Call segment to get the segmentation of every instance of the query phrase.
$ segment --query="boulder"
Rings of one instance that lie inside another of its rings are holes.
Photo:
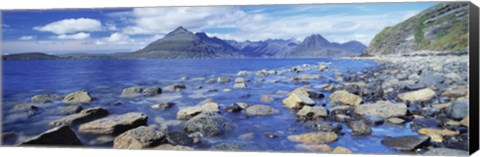
[[[76,91],[78,92],[74,92],[67,95],[63,100],[64,103],[73,104],[88,103],[92,101],[92,98],[88,92],[84,91]]]
[[[124,97],[132,97],[139,96],[142,92],[143,89],[139,87],[129,87],[124,89],[123,88],[122,95]]]
[[[137,112],[129,112],[131,113],[127,113],[119,115],[113,115],[100,119],[96,120],[80,125],[79,129],[78,131],[82,133],[99,134],[119,134],[131,129],[141,126],[146,125],[148,117],[145,114]]]
[[[234,88],[247,88],[247,87],[246,83],[235,83],[233,87]]]
[[[425,128],[421,128],[423,129],[419,129],[418,132],[419,134],[428,135],[431,139],[431,141],[439,143],[442,143],[443,141],[443,136],[456,136],[460,134],[459,132],[446,129],[438,130],[440,129]]]
[[[35,103],[44,103],[56,101],[60,101],[62,98],[61,96],[54,94],[38,94],[40,95],[36,95],[31,98],[31,101]]]
[[[465,98],[461,98],[463,99],[460,99],[453,101],[452,105],[448,108],[447,112],[450,118],[457,120],[460,120],[469,115],[469,100]]]
[[[225,108],[226,111],[229,112],[239,112],[244,109],[241,107],[236,103],[232,104],[232,105]]]
[[[204,136],[205,137],[210,137],[223,135],[227,133],[231,130],[233,129],[234,125],[227,119],[221,115],[217,113],[205,112],[207,113],[202,113],[188,120],[184,125],[184,131],[190,134],[194,133],[198,133]]]
[[[175,105],[176,104],[171,102],[167,102],[165,103],[161,103],[152,105],[151,108],[154,109],[164,110],[169,108]]]
[[[270,106],[266,105],[253,105],[246,108],[246,112],[248,115],[255,116],[263,116],[275,114],[279,113],[279,110],[276,109]]]
[[[305,105],[313,106],[315,103],[315,101],[309,97],[309,95],[308,90],[304,87],[300,87],[289,93],[289,96],[282,101],[283,105],[288,108],[297,109],[301,108]]]
[[[152,96],[156,95],[161,94],[161,88],[155,87],[147,87],[149,88],[144,88],[143,90],[143,94],[146,96]]]
[[[176,83],[176,84],[169,85],[163,88],[162,90],[165,91],[174,92],[184,89],[186,89],[186,86],[183,84]]]
[[[83,107],[81,105],[73,104],[74,105],[70,105],[63,107],[62,107],[56,110],[55,112],[66,115],[69,115],[73,114],[78,113],[83,110]]]
[[[370,135],[372,133],[372,129],[362,121],[358,120],[356,121],[351,121],[347,122],[347,125],[351,128],[352,132],[351,134],[354,135]]]
[[[330,122],[322,121],[307,121],[304,125],[305,128],[310,129],[313,131],[328,132],[340,132],[342,128],[342,125],[338,124],[334,124]]]
[[[219,106],[217,103],[213,102],[203,102],[198,105],[184,108],[179,110],[177,113],[177,119],[182,120],[187,120],[201,113],[219,113],[220,111]]]
[[[168,143],[176,145],[182,145],[186,146],[194,144],[193,143],[193,139],[188,136],[187,134],[180,132],[171,132],[167,134],[167,139]]]
[[[78,124],[87,122],[104,117],[108,115],[109,113],[106,109],[100,108],[91,108],[83,110],[81,112],[76,114],[70,115],[55,121],[51,122],[50,125],[65,125]]]
[[[297,135],[291,135],[287,137],[290,141],[299,142],[301,142],[307,144],[320,144],[329,143],[337,140],[338,136],[333,132],[311,132],[313,133],[309,133]]]
[[[248,75],[248,71],[239,71],[237,74],[237,76],[247,76]]]
[[[295,145],[295,148],[301,150],[307,150],[313,152],[331,152],[332,150],[332,148],[326,144],[299,144]]]
[[[69,126],[64,125],[62,126],[56,127],[45,132],[44,132],[37,136],[27,140],[20,143],[20,145],[40,145],[69,146],[82,145],[82,143],[78,138],[77,136],[72,130]]]
[[[393,149],[401,151],[413,151],[417,149],[418,148],[428,146],[428,145],[430,141],[430,137],[421,135],[419,136],[409,136],[391,137],[387,137],[382,140],[381,143]]]
[[[401,116],[406,114],[407,112],[407,107],[405,104],[401,103],[393,103],[386,101],[378,101],[375,103],[367,104],[356,106],[354,112],[361,115],[368,115],[376,117],[385,118],[387,118],[395,116]]]
[[[330,153],[337,154],[352,154],[353,152],[347,148],[339,146],[338,146]]]
[[[247,78],[239,77],[237,78],[236,78],[234,82],[237,83],[244,83],[249,81]]]
[[[222,83],[229,83],[231,80],[231,78],[227,76],[222,76],[217,78],[217,82]]]
[[[418,102],[427,101],[435,97],[436,92],[429,88],[425,88],[423,89],[422,89],[414,91],[403,93],[398,95],[398,98],[403,101]]]
[[[467,151],[455,149],[445,148],[431,148],[423,154],[421,155],[430,156],[468,156],[469,154],[469,152]]]
[[[469,90],[468,86],[455,86],[457,87],[453,87],[448,89],[440,95],[444,96],[454,99],[455,99],[469,95],[468,94],[468,88]]]
[[[151,127],[141,126],[134,129],[129,130],[116,137],[113,143],[113,148],[122,149],[139,149],[151,147],[165,142],[165,138],[166,136],[164,132],[158,131]]]
[[[363,115],[361,119],[366,123],[364,124],[371,125],[379,125],[383,124],[384,120],[383,118],[376,117],[369,115]]]
[[[361,105],[359,104],[363,101],[362,98],[354,94],[348,92],[344,90],[338,90],[340,91],[335,91],[329,98],[329,102],[334,105]]]
[[[314,107],[308,106],[303,106],[301,110],[300,110],[295,114],[299,117],[306,117],[311,118],[322,117],[326,117],[328,114],[328,110],[326,108],[319,106],[312,106]]]

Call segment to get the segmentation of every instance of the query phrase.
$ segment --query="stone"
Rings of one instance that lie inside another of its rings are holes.
[[[186,146],[177,145],[165,144],[161,144],[161,145],[154,147],[154,149],[165,150],[176,150],[189,151],[194,150],[194,148]]]
[[[449,97],[450,98],[455,99],[469,95],[468,94],[468,88],[469,90],[468,86],[455,86],[457,87],[450,88],[446,90],[446,91],[441,94],[443,96]]]
[[[361,118],[365,123],[365,124],[374,126],[376,125],[380,125],[384,123],[384,122],[383,118],[376,117],[369,115],[365,115]]]
[[[175,84],[169,85],[163,88],[162,90],[165,91],[173,92],[177,92],[181,90],[186,89],[186,85],[177,83]]]
[[[338,146],[330,153],[337,154],[352,154],[353,152],[347,148],[339,146]]]
[[[393,103],[386,101],[378,101],[375,103],[360,105],[355,107],[354,112],[361,115],[368,115],[381,118],[387,118],[397,116],[402,116],[406,114],[407,112],[407,107],[405,104],[401,103]]]
[[[239,136],[238,139],[241,140],[247,140],[245,141],[251,140],[255,137],[255,133],[251,132],[250,133],[246,133]]]
[[[249,81],[247,78],[239,77],[237,78],[236,78],[234,82],[237,83],[244,83]]]
[[[287,137],[290,141],[299,142],[301,142],[307,144],[321,144],[328,143],[336,141],[338,137],[335,133],[331,132],[311,132],[313,133],[308,133],[297,135],[291,135]]]
[[[122,94],[122,96],[127,97],[132,97],[139,96],[142,92],[143,89],[139,87],[130,87],[123,89]]]
[[[89,122],[81,125],[80,126],[78,131],[81,133],[100,134],[119,134],[131,129],[141,126],[146,125],[148,117],[145,114],[137,112],[129,112],[131,113],[127,113],[119,115],[111,115],[107,117]]]
[[[144,88],[143,91],[143,95],[148,96],[152,96],[156,95],[161,94],[162,91],[161,88],[155,87],[147,87],[149,88]]]
[[[274,98],[267,96],[262,96],[261,99],[261,101],[266,102],[270,102],[274,101]]]
[[[239,71],[237,74],[237,76],[247,76],[248,75],[248,71]]]
[[[328,71],[328,66],[326,65],[319,65],[319,66],[318,70],[323,72],[324,71]]]
[[[59,101],[63,98],[61,96],[54,94],[40,94],[33,96],[31,99],[32,102],[37,103],[45,103],[50,102]]]
[[[188,107],[181,109],[177,112],[177,116],[176,116],[178,120],[187,120],[201,113],[219,113],[220,111],[219,106],[217,103],[213,102],[203,102],[198,105],[189,107]]]
[[[406,122],[404,119],[395,117],[390,117],[392,118],[388,118],[387,120],[389,123],[398,124],[402,124]]]
[[[224,90],[223,88],[223,92],[229,92],[233,91],[229,88],[225,88]]]
[[[446,129],[438,130],[440,129],[423,128],[419,130],[418,131],[419,134],[428,135],[431,139],[431,141],[439,143],[442,143],[443,141],[443,137],[441,136],[455,136],[460,134],[459,132]]]
[[[335,115],[334,116],[334,120],[338,122],[347,122],[352,120],[352,118],[350,116],[342,114],[337,114]]]
[[[418,102],[427,101],[435,97],[436,92],[429,88],[425,88],[423,89],[422,89],[414,91],[403,93],[398,95],[398,98],[403,101]]]
[[[164,110],[169,108],[175,105],[176,104],[171,102],[167,102],[165,103],[161,103],[152,105],[151,108],[154,109]]]
[[[221,115],[217,113],[212,113],[206,112],[208,113],[202,113],[188,120],[184,125],[184,131],[185,131],[189,134],[196,133],[200,134],[205,137],[207,137],[220,136],[225,134],[232,130],[234,126],[230,121]]]
[[[469,127],[469,117],[465,117],[464,119],[460,121],[461,125],[468,127]]]
[[[51,129],[44,132],[39,135],[29,139],[20,143],[20,145],[43,145],[62,146],[77,146],[82,145],[82,143],[78,138],[77,136],[72,130],[69,126],[63,125]]]
[[[351,121],[347,122],[347,125],[351,128],[352,132],[351,134],[354,135],[370,135],[372,133],[372,129],[362,121],[358,120],[356,121]]]
[[[88,103],[92,101],[92,98],[88,92],[84,91],[76,91],[78,92],[74,92],[67,95],[63,100],[64,103],[73,104]]]
[[[192,145],[193,143],[193,139],[188,136],[187,134],[180,132],[171,132],[167,134],[167,139],[168,143],[176,145],[181,145],[185,146]]]
[[[305,105],[313,106],[315,103],[315,101],[309,97],[309,94],[307,89],[303,87],[300,87],[291,92],[288,97],[282,100],[283,105],[288,108],[297,109],[301,108]]]
[[[322,117],[326,117],[328,114],[328,110],[326,108],[318,106],[312,106],[314,107],[308,106],[303,106],[301,110],[300,110],[295,114],[299,117],[306,117],[311,118]]]
[[[447,112],[450,118],[457,120],[463,119],[463,118],[468,116],[469,112],[469,100],[465,98],[461,98],[463,99],[458,99],[452,102],[452,105],[448,108]]]
[[[326,132],[340,132],[342,129],[342,125],[338,124],[334,124],[330,122],[322,121],[307,121],[304,125],[305,128],[315,131]]]
[[[217,78],[217,82],[222,83],[229,83],[231,80],[231,78],[227,76],[222,76]]]
[[[116,137],[113,143],[113,148],[120,149],[139,149],[151,147],[165,142],[165,138],[166,136],[164,132],[158,131],[151,127],[141,126],[134,129],[129,130]]]
[[[362,98],[354,94],[348,92],[344,90],[338,90],[340,91],[335,91],[329,98],[329,102],[334,105],[361,105],[359,104],[363,101]]]
[[[430,137],[422,135],[418,136],[409,136],[391,137],[387,137],[383,139],[382,139],[381,143],[393,149],[401,151],[413,151],[417,149],[418,148],[428,146],[428,145],[430,141]]]
[[[105,109],[96,107],[98,108],[91,108],[83,110],[79,113],[67,116],[55,121],[51,122],[50,125],[64,125],[79,124],[84,123],[101,118],[106,116],[110,113]]]
[[[237,103],[233,103],[235,104],[242,108],[243,109],[245,109],[249,107],[250,106],[246,103],[240,102],[235,102]]]
[[[296,147],[294,148],[301,150],[307,150],[313,152],[331,152],[332,150],[333,149],[329,146],[325,144],[298,144],[294,146]]]
[[[423,154],[421,155],[430,156],[468,156],[469,154],[469,152],[467,151],[455,149],[445,148],[431,148]]]
[[[73,105],[69,105],[56,110],[56,112],[62,114],[66,115],[70,115],[73,114],[78,113],[83,110],[83,107],[81,105],[77,105],[75,104]]]
[[[270,106],[266,105],[253,105],[246,108],[246,113],[251,116],[262,116],[271,115],[279,113],[279,110],[276,109]]]
[[[239,112],[244,109],[235,103],[233,104],[232,105],[225,108],[226,111],[229,112]]]
[[[234,88],[247,88],[247,87],[246,83],[235,83],[233,87]]]

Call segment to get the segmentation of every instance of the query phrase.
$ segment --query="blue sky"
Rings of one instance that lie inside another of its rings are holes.
[[[6,54],[25,52],[44,52],[52,54],[67,53],[98,53],[127,52],[139,49],[151,42],[160,38],[177,27],[182,26],[194,32],[205,32],[211,36],[215,36],[225,39],[232,39],[241,41],[248,40],[254,41],[270,39],[295,39],[299,41],[312,34],[321,34],[330,41],[339,42],[346,42],[352,40],[357,40],[367,45],[374,36],[385,27],[394,25],[436,4],[432,2],[421,2],[416,3],[370,3],[348,4],[296,5],[229,6],[209,7],[169,7],[147,8],[97,9],[38,10],[19,10],[2,12],[2,52]]]

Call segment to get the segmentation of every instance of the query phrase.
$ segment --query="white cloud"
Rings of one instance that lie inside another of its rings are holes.
[[[21,40],[25,40],[23,41],[28,40],[32,40],[36,38],[36,36],[22,36],[17,39]]]
[[[79,32],[81,33],[72,34],[68,35],[70,34],[63,34],[56,36],[55,37],[55,38],[60,39],[76,40],[81,40],[86,39],[90,37],[90,34],[89,33]]]
[[[102,25],[100,21],[95,19],[85,18],[79,18],[77,19],[66,19],[50,23],[43,26],[37,26],[33,28],[35,30],[45,32],[51,32],[57,34],[64,34],[82,32],[86,32],[101,31],[102,29]]]

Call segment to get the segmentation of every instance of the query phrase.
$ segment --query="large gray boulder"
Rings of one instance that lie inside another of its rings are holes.
[[[20,143],[20,145],[48,145],[61,146],[65,146],[82,145],[82,143],[71,129],[69,126],[64,125],[62,126],[56,127],[45,132],[37,136],[27,140]]]
[[[195,133],[199,133],[204,136],[208,137],[224,135],[225,134],[232,130],[234,126],[230,121],[221,115],[217,113],[202,113],[187,121],[184,125],[184,130],[188,133],[190,134]]]
[[[67,125],[84,123],[90,121],[104,117],[108,115],[109,114],[107,110],[102,108],[89,108],[91,109],[87,109],[83,110],[79,113],[67,116],[55,121],[51,122],[50,125]]]
[[[131,112],[126,114],[118,115],[113,115],[100,119],[93,121],[80,125],[79,130],[79,132],[83,133],[98,134],[119,134],[131,129],[134,128],[144,125],[146,125],[148,117],[145,114],[137,112]]]
[[[330,103],[334,105],[360,105],[360,102],[361,104],[363,100],[361,97],[351,93],[345,90],[338,90],[340,91],[336,91],[330,95],[329,100]]]
[[[114,139],[113,146],[114,148],[129,149],[137,149],[146,148],[158,145],[165,142],[166,140],[166,136],[164,132],[160,131],[157,130],[151,127],[141,126],[134,129],[132,129],[123,133]]]
[[[219,106],[217,103],[213,102],[207,102],[203,103],[203,102],[198,105],[184,108],[180,109],[177,113],[177,119],[182,120],[187,120],[201,113],[219,113],[220,111]]]
[[[460,99],[453,101],[452,105],[448,108],[448,113],[449,117],[453,119],[460,120],[469,115],[469,100],[464,98]]]

